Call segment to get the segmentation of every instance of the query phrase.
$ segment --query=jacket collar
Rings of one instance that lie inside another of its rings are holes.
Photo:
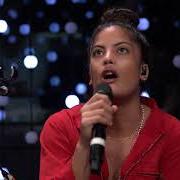
[[[161,116],[160,116],[161,112],[156,103],[154,99],[146,98],[141,98],[142,103],[150,107],[151,108],[151,112],[146,122],[144,127],[140,133],[129,155],[125,161],[123,165],[121,170],[121,174],[124,175],[128,174],[142,159],[159,141],[164,135],[165,134],[165,130],[163,129]],[[158,119],[158,117],[161,117],[161,118]]]
[[[123,164],[121,168],[121,175],[124,176],[128,175],[128,174],[141,160],[156,144],[163,136],[165,132],[161,123],[162,123],[161,119],[157,119],[157,117],[160,117],[161,112],[156,103],[154,99],[141,97],[143,98],[141,98],[142,103],[150,107],[151,108],[151,112],[146,122],[144,127],[140,133],[131,151],[126,159]],[[106,159],[105,158],[105,162],[103,164],[102,169],[104,172],[105,176],[108,176],[108,167]]]

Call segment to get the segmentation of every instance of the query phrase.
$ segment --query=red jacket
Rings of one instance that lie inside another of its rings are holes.
[[[170,180],[180,180],[180,122],[174,117],[160,110],[153,99],[142,99],[143,103],[147,105],[151,108],[151,113],[134,146],[122,166],[120,174],[122,180],[153,180],[157,179]],[[83,105],[79,105],[75,107],[58,112],[49,117],[41,133],[40,142],[41,140],[41,149],[40,172],[40,180],[74,180],[71,164],[73,154],[79,137],[80,115],[80,109]],[[108,167],[106,161],[102,165],[102,177],[94,176],[89,177],[92,180],[97,180],[108,179]]]

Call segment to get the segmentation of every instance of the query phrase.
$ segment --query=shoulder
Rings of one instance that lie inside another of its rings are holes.
[[[162,129],[165,132],[171,135],[175,135],[179,134],[180,136],[180,120],[179,120],[174,116],[164,111],[159,109],[156,113],[157,119],[159,119]]]
[[[49,116],[49,117],[46,121],[41,131],[40,139],[41,141],[44,139],[55,139],[56,137],[59,138],[59,136],[64,137],[74,136],[77,135],[81,117],[80,110],[81,109],[83,105],[81,104],[82,105],[78,105],[70,109],[64,109]]]
[[[154,115],[153,121],[154,123],[154,128],[158,129],[162,133],[164,138],[165,148],[167,150],[169,150],[170,147],[172,150],[172,147],[176,146],[180,147],[180,122],[177,118],[170,114],[158,108],[158,109],[155,110]]]
[[[175,117],[159,108],[155,100],[151,98],[143,98],[143,103],[147,105],[151,110],[149,117],[147,121],[148,121],[147,123],[150,128],[151,129],[155,130],[160,131],[166,134],[174,134],[179,133],[180,135],[180,121]]]
[[[44,126],[47,127],[45,126],[52,125],[58,127],[56,128],[63,126],[70,125],[69,123],[73,124],[78,127],[78,126],[80,119],[81,115],[80,113],[80,109],[81,109],[83,105],[82,104],[80,105],[74,106],[73,108],[67,109],[62,109],[62,110],[55,113],[49,116],[49,117],[46,121]]]

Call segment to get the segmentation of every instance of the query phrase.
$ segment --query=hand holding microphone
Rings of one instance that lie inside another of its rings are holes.
[[[94,95],[90,98],[88,102],[85,103],[81,110],[81,116],[80,135],[78,143],[77,143],[73,158],[72,164],[73,172],[76,178],[80,180],[81,179],[86,180],[84,179],[89,179],[90,171],[97,174],[100,169],[100,168],[96,171],[92,166],[92,163],[96,162],[97,160],[95,159],[102,159],[104,151],[103,150],[100,156],[96,154],[96,150],[94,151],[93,149],[97,149],[96,147],[96,143],[92,143],[92,141],[97,142],[97,140],[92,139],[97,138],[95,134],[99,134],[99,127],[104,130],[100,130],[100,134],[103,134],[104,137],[105,130],[107,126],[111,126],[113,122],[113,115],[115,111],[116,113],[117,107],[116,105],[112,105],[111,99],[112,93],[109,97],[109,90],[107,94],[105,89],[105,92],[103,87],[101,85],[96,88]],[[99,167],[101,166],[101,160],[100,160],[100,164],[95,167]],[[90,144],[91,142],[91,146],[90,148]],[[109,85],[108,88],[110,88]]]
[[[106,127],[112,125],[113,115],[117,108],[115,105],[112,105],[112,91],[109,85],[105,84],[101,84],[96,87],[94,95],[91,97],[89,101],[85,104],[81,110],[81,116],[82,118],[80,131],[81,129],[80,138],[80,142],[89,149],[90,147],[90,152],[89,156],[90,166],[91,172],[97,174],[99,173],[101,164],[103,159],[105,142],[106,134]]]
[[[90,167],[91,173],[96,174],[100,174],[101,167],[102,161],[103,163],[105,145],[106,135],[106,125],[100,123],[96,123],[93,128],[92,131],[92,138],[90,142]],[[110,102],[109,106],[110,105],[111,107],[111,103],[113,99],[113,96],[112,91],[110,86],[106,84],[101,84],[97,86],[95,91],[96,93],[106,95]],[[112,122],[112,121],[112,111],[110,114],[110,126]],[[107,116],[106,116],[105,119],[109,117]]]

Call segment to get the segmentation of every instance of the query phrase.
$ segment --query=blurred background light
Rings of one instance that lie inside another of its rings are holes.
[[[53,87],[57,87],[61,84],[61,80],[59,76],[58,75],[55,75],[51,76],[49,81],[51,86]]]
[[[82,95],[86,93],[87,91],[87,85],[83,83],[78,83],[75,88],[76,93]]]
[[[9,97],[7,96],[0,96],[0,106],[3,107],[7,106],[9,103]]]
[[[60,38],[62,44],[65,45],[67,45],[69,40],[69,38],[67,34],[65,33],[61,36],[61,40]]]
[[[94,12],[89,10],[90,11],[86,11],[85,16],[87,19],[90,19],[94,17]]]
[[[38,64],[38,60],[36,56],[34,55],[27,55],[24,59],[24,66],[28,69],[32,69],[36,68]]]
[[[7,13],[9,17],[11,17],[13,19],[17,19],[18,17],[18,11],[15,9],[11,9],[13,8],[9,9]]]
[[[30,130],[32,131],[27,132],[25,135],[25,142],[28,144],[36,144],[38,140],[38,135],[36,131]]]
[[[49,26],[49,31],[53,33],[58,33],[60,31],[60,27],[59,23],[55,22],[52,22]]]
[[[31,4],[32,2],[32,0],[23,0],[23,4],[27,6]]]
[[[77,24],[74,22],[67,22],[65,25],[65,31],[69,34],[73,34],[77,32],[78,28]]]
[[[6,112],[3,108],[2,110],[0,106],[0,122],[4,121],[6,118]]]
[[[26,47],[28,48],[24,48],[24,55],[26,56],[30,54],[35,54],[35,52],[34,48],[30,47]]]
[[[180,28],[180,20],[176,20],[174,23],[174,25],[176,28]]]
[[[176,55],[175,55],[173,59],[173,64],[175,67],[180,69],[180,54]]]
[[[65,105],[69,108],[73,107],[74,106],[79,104],[80,102],[79,98],[75,95],[68,95],[65,100]]]
[[[148,97],[149,99],[150,96],[148,92],[147,91],[143,91],[141,94],[141,96],[146,97]]]
[[[0,6],[3,6],[4,4],[4,0],[0,0]]]
[[[55,5],[57,2],[57,0],[45,0],[46,4],[49,5]]]
[[[46,57],[49,63],[50,62],[56,62],[58,59],[58,55],[56,51],[48,51],[46,55]]]
[[[139,21],[139,23],[137,27],[140,31],[145,31],[150,27],[150,23],[148,19],[146,18],[140,18]]]
[[[75,3],[83,4],[87,3],[87,0],[71,0],[72,3],[77,4]]]
[[[8,29],[8,25],[6,21],[2,19],[0,19],[0,33],[5,33]]]
[[[98,0],[96,1],[100,4],[104,4],[105,2],[105,0]]]
[[[36,17],[40,19],[44,17],[45,15],[43,11],[40,10],[36,12]]]
[[[31,31],[31,28],[29,24],[21,24],[19,27],[19,31],[21,35],[29,35]]]
[[[7,39],[8,43],[13,44],[15,44],[17,41],[17,37],[14,35],[10,35],[10,37],[9,35]]]

